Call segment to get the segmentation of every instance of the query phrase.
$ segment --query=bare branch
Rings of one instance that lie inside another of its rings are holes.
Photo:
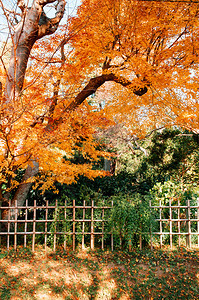
[[[139,144],[136,139],[133,139],[134,142],[136,146],[136,150],[140,150],[145,154],[143,155],[148,156],[147,150],[139,145]]]
[[[0,80],[0,103],[1,101],[3,92],[2,94],[3,87],[2,89],[2,82]]]
[[[26,6],[24,0],[18,0],[17,2],[17,6],[21,9],[22,13],[23,13],[26,8]]]

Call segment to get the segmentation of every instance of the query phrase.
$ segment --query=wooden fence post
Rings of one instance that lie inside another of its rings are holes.
[[[150,222],[150,249],[153,250],[153,246],[152,237],[152,226]],[[151,200],[149,200],[150,214],[152,217],[151,209],[152,203],[151,205]]]
[[[36,200],[34,200],[33,215],[33,230],[32,245],[32,252],[36,251],[35,250],[35,239],[36,225]]]
[[[2,219],[2,208],[0,208],[0,220]],[[1,223],[0,221],[0,232],[1,232],[2,228]],[[0,250],[1,248],[1,234],[0,236]],[[2,202],[0,199],[0,207],[2,207]]]
[[[64,250],[66,250],[66,228],[67,230],[66,226],[67,214],[66,209],[67,205],[67,201],[65,198],[64,212],[64,225],[65,223],[64,230]]]
[[[90,242],[91,248],[93,251],[94,247],[94,200],[92,200],[91,203],[91,237]]]
[[[113,233],[111,233],[111,250],[113,251],[114,246]],[[113,209],[113,201],[111,201],[111,205]]]
[[[197,234],[198,246],[199,248],[199,196],[197,199]]]
[[[177,222],[178,226],[178,235],[179,233],[178,240],[178,245],[180,248],[181,244],[181,240],[180,231],[181,233],[180,226],[180,220],[179,222],[180,218],[180,206],[179,208],[180,204],[180,202],[178,199],[178,209],[177,207],[178,214],[177,219],[178,217],[178,224]]]
[[[9,252],[10,242],[10,215],[11,215],[10,211],[11,203],[11,199],[10,198],[9,203],[8,207],[9,205],[8,212],[8,223],[7,230],[8,234],[7,239],[7,249]]]
[[[73,251],[75,251],[75,200],[73,200]]]
[[[57,236],[57,222],[56,224],[58,216],[57,211],[58,203],[56,198],[55,205],[55,218],[54,223],[55,221],[54,234],[53,249],[54,253],[56,250]]]
[[[169,230],[170,240],[170,244],[171,250],[173,248],[173,244],[172,231],[172,206],[171,208],[172,202],[171,204],[171,199],[169,199]]]
[[[85,218],[85,199],[83,202],[83,215],[82,230],[82,251],[85,247],[85,241],[84,237],[85,227],[85,220],[84,222]]]
[[[103,251],[104,249],[104,200],[103,200],[102,215],[102,244],[101,247]]]
[[[46,207],[45,216],[45,226],[44,224],[45,228],[45,235],[44,239],[45,249],[46,252],[47,248],[47,239],[48,225],[48,200],[46,200],[46,205],[45,209]]]
[[[15,217],[14,222],[14,250],[18,249],[17,248],[17,217],[18,213],[17,204],[17,200],[15,200],[15,204],[14,213]]]
[[[159,201],[159,211],[160,225],[160,247],[162,250],[162,236],[163,238],[162,233],[162,204],[160,199]]]
[[[24,239],[24,247],[27,247],[27,220],[28,210],[27,209],[28,205],[28,201],[26,198],[26,202],[25,206],[26,204],[25,209],[25,217],[24,232],[25,232]]]
[[[186,215],[187,223],[187,230],[188,234],[187,232],[186,242],[186,246],[190,248],[191,246],[191,229],[190,214],[190,201],[188,198],[187,203]]]

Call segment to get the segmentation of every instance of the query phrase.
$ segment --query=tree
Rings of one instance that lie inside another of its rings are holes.
[[[53,97],[49,100],[33,100],[34,94],[34,89],[30,83],[31,89],[25,92],[24,82],[25,72],[31,79],[31,75],[26,72],[28,62],[33,45],[41,38],[54,33],[57,29],[64,13],[65,1],[59,0],[56,4],[56,13],[54,18],[48,18],[44,11],[45,4],[56,2],[51,0],[47,1],[33,1],[31,7],[27,7],[24,1],[17,1],[17,6],[21,11],[19,14],[17,10],[11,13],[11,17],[8,16],[8,11],[4,5],[3,1],[1,1],[1,7],[7,20],[11,39],[11,52],[8,70],[4,62],[3,56],[6,51],[6,45],[2,49],[1,59],[6,79],[5,82],[4,95],[1,102],[1,136],[2,154],[1,158],[2,162],[1,169],[1,196],[2,190],[6,190],[8,193],[4,193],[4,199],[10,197],[9,192],[18,184],[15,178],[17,174],[17,170],[27,165],[25,173],[20,184],[17,189],[11,202],[23,203],[32,182],[31,179],[38,174],[39,166],[38,156],[43,158],[43,167],[42,164],[42,158],[39,163],[45,172],[48,168],[57,172],[55,164],[51,166],[53,158],[59,160],[59,174],[61,178],[64,172],[68,173],[68,182],[73,181],[77,173],[86,173],[87,171],[84,165],[79,171],[71,168],[70,164],[64,161],[61,169],[61,156],[59,152],[56,148],[56,143],[59,143],[59,138],[55,138],[51,134],[51,120],[56,104],[59,85],[59,77],[54,85]],[[72,143],[68,142],[66,149],[72,147],[80,137],[74,138]],[[19,16],[20,20],[14,27],[13,22]],[[45,105],[42,106],[43,101],[48,101],[48,110]],[[64,45],[70,37],[66,37],[61,43]],[[48,148],[42,157],[41,153],[46,146]],[[37,111],[42,112],[42,116],[37,116]],[[89,128],[85,134],[90,137]],[[48,147],[53,143],[54,149]],[[63,45],[57,47],[63,50]],[[8,213],[4,210],[5,218]],[[72,127],[68,129],[68,136]],[[53,182],[49,180],[47,186]],[[43,122],[45,115],[47,120]],[[54,156],[53,151],[58,153]],[[78,130],[78,123],[75,130]],[[92,141],[89,146],[92,147]],[[38,92],[42,92],[41,88]],[[50,164],[47,168],[46,164]],[[90,151],[84,150],[88,153]],[[70,172],[72,174],[70,179]]]
[[[92,13],[87,21],[87,26],[74,37],[72,42],[75,47],[75,56],[84,71],[89,70],[98,75],[100,71],[104,74],[123,76],[130,79],[134,78],[134,88],[136,84],[148,90],[139,99],[127,90],[115,85],[109,85],[105,91],[106,96],[100,94],[106,101],[106,112],[124,124],[140,124],[133,129],[131,125],[131,132],[139,133],[138,127],[148,130],[149,126],[154,127],[162,123],[183,125],[189,129],[197,131],[198,126],[197,117],[197,66],[198,60],[197,56],[198,28],[198,4],[184,3],[168,3],[156,2],[152,4],[145,1],[105,1],[103,6],[97,1],[84,1],[79,10],[79,18],[73,19],[73,26],[78,26],[82,19]],[[111,96],[107,98],[107,90],[109,94],[112,87]]]
[[[76,149],[92,162],[105,153],[96,149],[98,143],[93,137],[97,127],[106,126],[115,122],[123,123],[131,135],[135,133],[140,135],[162,123],[169,125],[177,124],[198,131],[197,76],[198,52],[198,5],[191,2],[183,3],[169,3],[136,1],[122,0],[105,0],[102,5],[98,0],[84,0],[78,10],[77,16],[65,20],[64,11],[66,4],[64,0],[33,0],[29,5],[23,0],[15,1],[17,9],[11,12],[6,1],[1,0],[0,3],[4,16],[7,21],[11,47],[9,67],[4,58],[7,53],[8,44],[2,45],[1,58],[1,71],[3,88],[1,94],[1,170],[1,198],[8,199],[13,191],[12,202],[23,202],[35,177],[43,184],[43,189],[50,187],[55,181],[72,183],[81,173],[93,178],[101,173],[92,169],[92,164],[74,165],[69,160]],[[96,106],[85,101],[95,93],[106,100],[106,106],[99,112]],[[51,17],[44,11],[49,4],[55,4],[55,16]],[[16,177],[20,169],[26,169],[19,184]]]
[[[192,133],[187,131],[183,131],[178,129],[167,129],[155,133],[151,140],[151,144],[148,149],[149,155],[143,162],[141,169],[145,170],[145,180],[150,178],[154,185],[158,181],[163,182],[169,180],[171,180],[183,186],[189,186],[193,187],[194,184],[197,184],[198,180],[199,171],[198,164],[198,135]],[[138,171],[142,173],[143,170]],[[153,173],[153,175],[149,174]]]

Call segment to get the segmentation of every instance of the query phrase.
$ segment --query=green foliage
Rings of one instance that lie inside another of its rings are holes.
[[[54,234],[57,232],[64,232],[55,239],[57,244],[63,245],[64,241],[69,245],[73,244],[72,243],[72,235],[69,233],[73,232],[73,201],[67,198],[67,202],[65,202],[65,199],[60,200],[56,209],[53,215],[48,215],[52,220],[49,230],[51,233],[48,238],[48,245],[53,247],[54,243]],[[83,210],[83,208],[76,208],[75,211],[75,232],[79,233],[75,236],[76,242],[81,243],[83,235],[83,225],[84,227],[84,232],[90,232],[91,226],[90,222],[84,221],[86,222],[78,221],[76,220],[91,220],[91,208],[87,208]],[[76,205],[83,206],[84,199],[86,206],[91,206],[92,200],[95,206],[101,206],[105,205],[106,207],[110,203],[99,193],[92,193],[92,198],[90,198],[89,194],[82,195],[81,199],[81,203],[77,201]],[[93,209],[93,216],[94,220],[102,220],[102,209]],[[94,228],[95,226],[95,232],[102,232],[102,222],[100,221],[95,221]],[[84,243],[90,245],[90,235],[84,235]],[[95,236],[95,245],[101,245],[101,237]],[[109,211],[105,209],[103,219],[107,221],[108,217]],[[69,208],[63,207],[66,203]],[[103,225],[105,227],[104,229],[106,230],[106,226]]]
[[[114,241],[122,247],[125,248],[133,244],[133,246],[138,246],[140,235],[145,243],[149,243],[148,242],[150,238],[150,233],[154,222],[153,217],[150,210],[148,196],[143,196],[139,194],[135,194],[128,196],[123,194],[119,194],[119,195],[112,197],[113,203],[113,208],[110,213],[109,222],[109,230],[113,232],[114,236]]]
[[[101,204],[99,203],[114,201],[114,206],[111,216],[104,216],[109,218],[109,223],[105,227],[106,231],[113,231],[118,245],[122,245],[125,249],[130,243],[136,246],[139,244],[139,236],[141,232],[145,243],[147,243],[149,236],[149,228],[154,225],[154,217],[158,218],[158,212],[151,217],[149,207],[149,199],[151,199],[153,204],[158,204],[160,199],[163,204],[167,205],[171,199],[174,204],[179,200],[181,204],[185,204],[188,199],[194,204],[198,196],[198,192],[197,184],[199,177],[199,153],[198,149],[199,141],[198,135],[177,129],[166,129],[159,132],[156,132],[145,141],[139,141],[140,145],[147,149],[148,156],[144,156],[142,152],[136,150],[136,154],[130,154],[131,158],[131,164],[129,164],[127,157],[120,163],[121,172],[116,175],[96,178],[92,181],[85,177],[81,176],[77,182],[69,186],[64,184],[56,183],[55,187],[58,192],[58,195],[49,190],[42,194],[38,190],[32,190],[29,196],[30,200],[36,199],[39,204],[45,203],[47,199],[50,205],[54,204],[58,197],[60,206],[67,199],[72,206],[72,200],[75,200],[76,205],[83,205],[84,199],[89,206],[93,199],[96,206]],[[56,215],[52,216],[53,220],[51,228],[52,234],[48,241],[53,241],[53,233],[57,227],[62,231],[66,228],[69,232],[72,226],[61,221],[64,212],[58,209]],[[82,224],[76,221],[76,230],[82,232]],[[95,223],[96,229],[101,231],[101,223]],[[68,218],[72,220],[72,212],[68,210]],[[86,218],[90,219],[90,213],[88,209],[86,212]],[[101,217],[100,212],[95,211],[96,217]],[[89,230],[89,225],[85,223],[85,231]],[[193,223],[192,230],[195,230],[197,224]],[[79,233],[78,237],[79,243],[82,237]],[[168,215],[168,210],[165,214],[165,219]],[[77,217],[82,218],[81,212]],[[67,242],[71,243],[69,236]],[[192,213],[196,213],[193,208]],[[132,171],[129,170],[132,165]],[[64,239],[60,237],[60,241]]]
[[[194,207],[197,203],[198,198],[199,194],[197,187],[195,189],[191,186],[171,181],[166,181],[162,183],[158,181],[153,187],[150,192],[151,201],[152,205],[158,205],[161,203],[164,207],[161,211],[161,219],[169,219],[170,217],[169,205],[171,204],[173,206],[180,204],[182,206],[188,205],[188,199],[189,203],[192,207],[189,211],[190,218],[195,219],[197,212],[197,208]],[[184,208],[177,209],[172,209],[172,219],[187,219],[188,209]],[[172,232],[178,232],[180,227],[180,232],[188,232],[188,225],[186,221],[181,221],[180,224],[177,221],[172,223]],[[169,222],[162,222],[162,228],[164,232],[169,232],[170,228]],[[196,233],[197,229],[197,222],[192,220],[191,225],[191,231]],[[154,214],[155,218],[159,218],[160,211],[153,209]],[[169,243],[169,235],[165,235],[163,238],[165,244]],[[178,238],[177,235],[173,235],[173,242],[174,244],[178,242]],[[192,242],[197,243],[196,236],[192,237]],[[181,242],[184,240],[185,243],[185,236],[181,237]]]
[[[75,199],[77,203],[81,204],[82,200],[91,199],[97,199],[96,194],[98,193],[104,197],[110,197],[118,194],[118,192],[125,194],[139,193],[145,196],[150,191],[157,182],[164,182],[168,181],[179,182],[183,185],[187,184],[192,185],[197,184],[199,177],[199,155],[198,144],[199,146],[198,136],[189,132],[171,129],[167,129],[156,133],[146,141],[140,144],[146,143],[148,156],[144,156],[141,152],[136,150],[137,154],[131,155],[131,159],[132,171],[130,171],[128,161],[120,161],[121,169],[122,171],[116,175],[112,176],[99,177],[91,180],[81,175],[77,182],[70,185],[56,183],[55,188],[58,192],[58,197],[60,199],[67,197],[70,199]],[[47,191],[42,195],[37,188],[37,190],[32,190],[28,197],[31,199],[36,199],[41,202],[46,199],[53,202],[57,197],[51,190]]]
[[[151,139],[151,142],[147,150],[148,150],[149,155],[143,158],[137,170],[134,174],[138,183],[141,185],[146,184],[152,188],[157,181],[162,182],[170,180],[180,181],[187,184],[193,184],[198,181],[199,177],[199,164],[198,135],[192,134],[191,132],[171,129],[166,129],[161,132],[156,132]]]
[[[104,225],[104,229],[105,237],[104,235],[105,243],[110,237],[109,232],[112,232],[114,237],[114,245],[127,249],[129,245],[138,246],[140,235],[142,238],[143,244],[147,245],[150,239],[151,230],[155,223],[149,207],[149,196],[144,196],[135,193],[127,196],[126,194],[119,194],[108,199],[105,199],[100,193],[96,193],[95,205],[101,206],[104,205],[110,205],[110,201],[113,201],[113,208],[109,210],[105,208],[103,218],[105,221],[103,225],[101,221],[95,221],[95,232],[101,232]],[[62,234],[55,241],[63,245],[64,239],[68,245],[72,243],[71,235],[67,234],[67,233],[72,232],[72,208],[65,209],[60,207],[63,203],[60,203],[52,217],[53,220],[50,227],[51,234],[48,238],[49,245],[53,246],[54,240],[54,232],[66,232],[67,235]],[[76,235],[76,239],[80,244],[82,240],[82,229],[83,223],[76,221],[75,224],[75,231],[81,234]],[[102,209],[94,209],[94,220],[98,220],[102,219]],[[76,209],[76,220],[83,218],[83,209]],[[91,209],[86,208],[84,218],[87,220],[91,219]],[[90,232],[90,222],[84,222],[84,232]],[[100,246],[101,237],[95,236],[95,244],[99,243]],[[85,238],[85,243],[89,245],[90,243],[90,237],[86,235]],[[85,194],[84,201],[86,198],[89,206],[91,203],[91,199]],[[72,201],[68,200],[67,204],[72,206]]]
[[[181,185],[183,184],[169,180],[162,183],[161,182],[157,182],[153,187],[150,192],[151,197],[153,200],[152,204],[159,204],[159,201],[161,201],[162,205],[167,205],[171,200],[172,204],[172,205],[177,204],[179,200],[181,205],[186,205],[187,200],[190,200],[193,205],[197,203],[197,199],[199,195],[199,191],[196,186],[195,190],[194,187],[185,184]]]
[[[91,180],[83,176],[81,176],[77,182],[70,185],[56,183],[55,187],[58,194],[51,190],[47,190],[43,195],[39,189],[31,190],[28,196],[29,200],[29,203],[33,203],[34,199],[37,199],[37,203],[40,205],[48,200],[50,204],[54,204],[56,199],[59,199],[59,204],[63,203],[66,199],[75,200],[76,204],[82,205],[84,199],[87,204],[91,204],[91,201],[94,200],[96,205],[103,200],[105,200],[112,196],[117,195],[119,191],[124,194],[136,192],[137,185],[132,184],[134,177],[133,175],[126,172],[122,172],[118,174],[113,176],[98,177],[93,180]]]
[[[72,232],[72,222],[69,220],[72,220],[72,217],[70,213],[64,209],[58,206],[54,213],[52,217],[52,222],[50,226],[49,230],[51,233],[48,237],[47,241],[49,245],[49,246],[53,247],[54,243],[54,237],[56,232],[63,232],[66,234],[56,235],[56,243],[64,245],[63,244],[65,240],[69,246],[70,245],[72,244],[72,238],[70,234],[68,233]],[[62,203],[58,204],[61,206]]]

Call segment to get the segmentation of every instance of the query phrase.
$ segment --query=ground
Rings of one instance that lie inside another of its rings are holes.
[[[90,299],[101,300],[118,299],[122,300],[135,299],[199,299],[199,251],[182,248],[172,251],[167,249],[163,250],[145,250],[143,251],[135,250],[129,253],[120,251],[102,251],[98,250],[92,251],[88,249],[73,252],[69,250],[65,251],[60,249],[54,252],[49,248],[46,253],[39,247],[34,254],[28,249],[20,248],[16,251],[12,250],[8,253],[2,249],[0,253],[0,300],[9,299],[13,300],[24,299],[44,299],[48,300],[75,299],[85,300]]]

